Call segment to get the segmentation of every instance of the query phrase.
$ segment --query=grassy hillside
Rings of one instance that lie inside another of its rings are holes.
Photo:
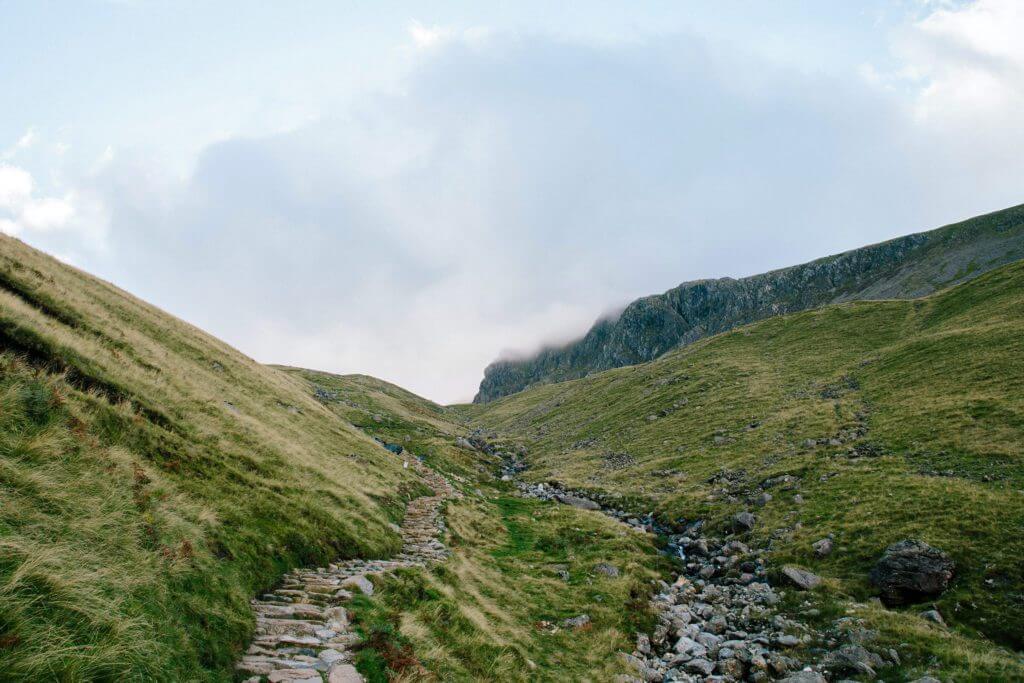
[[[381,380],[359,375],[342,376],[290,368],[286,371],[307,381],[332,411],[387,444],[403,446],[403,457],[420,456],[435,469],[453,478],[468,495],[449,504],[446,511],[452,560],[424,571],[404,571],[379,583],[374,599],[360,598],[355,608],[356,622],[371,646],[360,654],[359,667],[371,681],[384,681],[393,676],[441,680],[609,680],[628,671],[616,652],[632,649],[633,635],[645,617],[651,578],[670,576],[669,567],[650,538],[632,531],[598,513],[514,497],[509,486],[494,477],[500,459],[456,445],[456,437],[468,435],[469,429],[454,412]],[[564,627],[562,621],[587,613],[592,622],[578,629]],[[600,563],[614,564],[621,573],[611,578],[595,570]]]
[[[527,443],[532,467],[524,476],[624,496],[633,506],[656,509],[667,520],[706,518],[721,529],[734,512],[750,509],[757,515],[754,540],[770,546],[773,563],[798,563],[826,577],[827,588],[819,599],[859,611],[892,643],[906,643],[922,662],[935,657],[952,674],[968,678],[1024,676],[1020,656],[1001,653],[997,646],[1024,649],[1024,538],[1024,273],[1024,264],[1016,263],[922,300],[849,303],[762,321],[694,344],[646,364],[615,369],[578,380],[537,387],[487,405],[460,409],[476,423]],[[866,574],[888,544],[907,537],[922,539],[951,553],[958,566],[953,586],[935,602],[953,630],[930,627],[916,616],[921,607],[893,611],[862,604],[873,593]],[[825,558],[816,558],[810,544],[832,532],[837,550]]]
[[[395,457],[314,398],[306,381],[260,365],[224,344],[109,285],[62,264],[8,237],[0,237],[0,666],[1,677],[28,680],[134,679],[195,680],[231,677],[230,666],[252,629],[248,598],[271,585],[288,566],[321,563],[338,556],[385,555],[401,544],[388,523],[403,514],[403,498],[416,494],[420,486]]]

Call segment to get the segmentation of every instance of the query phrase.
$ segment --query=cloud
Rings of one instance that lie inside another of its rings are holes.
[[[105,206],[97,195],[84,190],[70,190],[61,195],[37,195],[37,186],[31,173],[22,168],[7,164],[0,164],[0,231],[10,235],[39,235],[64,232],[73,234],[72,241],[78,249],[85,245],[101,252],[104,246],[103,241],[107,219]]]
[[[979,0],[963,7],[938,9],[914,24],[901,35],[895,47],[903,61],[903,74],[921,82],[915,105],[916,113],[920,118],[958,124],[977,120],[976,117],[1015,117],[1024,99],[1024,42],[1020,38],[1024,33],[1024,6],[1016,0]]]
[[[14,144],[2,153],[0,153],[0,159],[13,159],[20,151],[28,149],[33,146],[37,138],[34,128],[29,128]]]
[[[33,188],[33,180],[31,174],[20,168],[5,164],[0,164],[0,209],[13,209],[22,205],[31,196]]]
[[[938,68],[927,52],[904,52],[900,75],[874,70],[874,80],[809,75],[773,66],[689,35],[670,35],[610,45],[535,36],[417,26],[410,29],[418,57],[401,88],[354,98],[357,104],[285,133],[227,140],[206,148],[185,180],[168,177],[154,163],[117,149],[71,194],[49,193],[74,207],[68,225],[109,224],[104,255],[80,258],[68,231],[44,234],[52,251],[74,255],[77,262],[227,340],[259,360],[378,375],[442,402],[471,398],[484,366],[506,348],[528,349],[580,333],[609,306],[698,277],[751,274],[1019,202],[1022,150],[1015,141],[983,171],[963,172],[980,164],[970,147],[983,134],[967,129],[956,136],[917,105],[954,73],[955,54],[944,48],[950,66]],[[938,49],[926,19],[899,39]],[[1007,132],[997,107],[984,139]],[[900,87],[877,87],[896,78]]]

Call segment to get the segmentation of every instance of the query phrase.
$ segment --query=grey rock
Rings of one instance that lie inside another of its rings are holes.
[[[859,645],[848,645],[829,653],[822,659],[822,666],[829,670],[840,673],[851,672],[875,678],[877,669],[886,665],[885,661],[878,655]]]
[[[811,572],[792,566],[785,566],[782,571],[782,575],[789,583],[801,590],[812,590],[821,584],[821,578]]]
[[[829,538],[825,537],[812,544],[812,547],[817,557],[825,557],[832,553],[833,547],[833,541]]]
[[[620,573],[617,567],[608,563],[599,563],[594,567],[594,571],[599,574],[609,577],[618,577]]]
[[[890,545],[870,573],[870,581],[880,589],[882,601],[889,605],[901,605],[919,601],[941,593],[947,588],[955,570],[955,564],[946,553],[919,540],[909,539]]]
[[[820,673],[815,671],[809,671],[805,670],[799,672],[793,673],[780,680],[779,683],[827,683],[827,679]]]
[[[583,614],[572,618],[568,618],[562,621],[562,627],[576,629],[589,625],[591,622],[591,617],[587,614]]]
[[[925,620],[932,622],[941,626],[946,626],[945,622],[941,614],[936,610],[932,609],[921,612],[920,615]]]
[[[600,510],[600,505],[592,500],[569,494],[556,494],[555,499],[560,503],[581,509],[588,510]]]
[[[648,635],[644,633],[637,634],[636,649],[640,654],[647,655],[651,654],[651,648],[650,639]]]
[[[474,402],[485,403],[534,385],[578,378],[594,372],[653,360],[670,350],[725,331],[784,312],[789,313],[844,301],[919,297],[1019,259],[1024,243],[1024,209],[1014,207],[960,224],[906,236],[802,264],[740,279],[727,278],[686,282],[662,294],[636,299],[615,318],[603,318],[594,324],[583,338],[563,346],[546,348],[530,358],[497,360],[487,367]]]
[[[344,588],[352,587],[357,589],[367,596],[372,596],[374,592],[374,587],[372,582],[363,575],[357,575],[344,580],[340,585]]]
[[[711,675],[715,668],[715,664],[708,660],[703,658],[695,658],[684,664],[684,669],[689,672],[706,676]]]
[[[748,532],[753,529],[756,523],[756,519],[754,515],[747,511],[736,513],[732,519],[733,529],[737,532]]]

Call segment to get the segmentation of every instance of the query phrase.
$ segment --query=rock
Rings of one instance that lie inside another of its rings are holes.
[[[554,496],[558,502],[581,509],[588,510],[599,510],[600,506],[595,502],[586,498],[568,494],[558,494]]]
[[[914,680],[909,683],[943,683],[939,679],[929,676],[925,676]]]
[[[850,672],[864,675],[870,678],[875,678],[877,669],[886,665],[885,661],[878,655],[859,645],[848,645],[829,653],[822,659],[822,664],[825,668],[839,673]]]
[[[581,628],[590,624],[591,620],[590,616],[587,614],[583,614],[576,617],[566,619],[562,621],[562,627],[567,628],[576,629]]]
[[[795,635],[784,634],[777,637],[775,641],[779,646],[788,648],[795,647],[800,644],[800,640]]]
[[[880,589],[882,601],[888,605],[898,605],[912,603],[941,593],[946,589],[953,575],[955,564],[946,553],[921,541],[909,539],[890,545],[870,573],[870,581]]]
[[[372,596],[374,592],[374,587],[371,581],[362,575],[357,575],[347,579],[341,583],[341,587],[353,587],[358,589],[364,594],[368,596]]]
[[[921,612],[920,616],[924,619],[944,627],[946,625],[942,616],[937,610],[932,609]]]
[[[754,527],[756,522],[755,516],[751,513],[746,511],[737,513],[732,519],[733,529],[738,533],[750,532]]]
[[[677,653],[683,655],[688,655],[694,657],[703,657],[706,653],[706,648],[695,640],[686,636],[681,636],[676,643],[674,648]]]
[[[618,577],[620,572],[616,566],[606,563],[600,563],[595,566],[594,571],[599,574],[609,577]]]
[[[794,673],[780,680],[779,683],[827,683],[826,678],[821,674],[817,672],[808,670],[798,672]]]
[[[744,669],[743,665],[739,660],[730,658],[718,661],[716,666],[718,674],[737,680],[742,680]]]
[[[773,499],[772,495],[766,492],[762,492],[754,501],[757,506],[763,507]]]
[[[319,673],[313,669],[282,669],[273,671],[268,674],[267,678],[270,683],[303,682],[311,682],[321,683],[322,679]]]
[[[333,666],[330,671],[328,678],[328,683],[363,683],[364,679],[354,666],[350,664],[340,663]]]
[[[785,566],[782,571],[783,577],[790,583],[801,590],[812,590],[821,584],[821,579],[816,575],[808,571],[792,566]]]
[[[825,537],[812,544],[812,547],[816,556],[820,558],[828,556],[833,551],[833,541],[829,538]]]
[[[649,636],[644,633],[637,634],[636,649],[640,654],[647,655],[651,654],[651,648]]]
[[[714,671],[715,665],[709,660],[702,658],[695,658],[685,663],[684,667],[687,672],[708,676]]]

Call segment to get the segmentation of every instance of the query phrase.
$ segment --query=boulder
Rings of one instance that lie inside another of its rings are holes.
[[[811,572],[792,566],[785,566],[782,571],[783,577],[791,584],[801,590],[812,590],[821,584],[821,578]]]
[[[608,563],[600,563],[595,566],[594,571],[605,576],[614,578],[619,576],[619,569],[615,566]]]
[[[589,625],[591,621],[589,614],[583,614],[576,617],[564,619],[561,625],[565,628],[577,629]]]
[[[812,547],[816,556],[820,558],[828,556],[833,551],[833,542],[830,538],[826,537],[812,544]]]
[[[357,575],[347,579],[341,583],[341,586],[346,588],[351,587],[357,588],[359,590],[364,594],[368,596],[372,596],[374,591],[373,583],[363,575]]]
[[[870,581],[880,589],[882,601],[888,605],[899,605],[917,602],[942,593],[947,587],[954,573],[955,563],[946,553],[919,540],[909,539],[890,545],[870,573]]]
[[[756,521],[755,517],[751,512],[745,511],[736,514],[732,519],[733,530],[738,533],[743,533],[751,531],[754,528]]]
[[[581,509],[588,510],[599,510],[600,506],[595,502],[586,498],[581,497],[568,494],[558,494],[554,497],[558,502]]]
[[[941,613],[933,609],[924,611],[919,615],[924,619],[944,627],[946,625],[942,616]]]
[[[827,683],[827,681],[823,675],[817,672],[808,670],[798,672],[794,673],[780,680],[779,683]]]
[[[876,670],[886,665],[885,661],[878,655],[859,645],[848,645],[829,653],[822,659],[822,664],[825,668],[837,673],[851,673],[863,675],[869,678],[875,678]]]

